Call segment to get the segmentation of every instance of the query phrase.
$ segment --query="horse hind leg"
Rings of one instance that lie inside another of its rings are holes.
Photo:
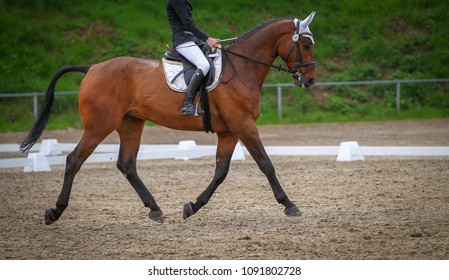
[[[149,218],[157,222],[163,223],[164,220],[162,211],[157,204],[154,198],[151,194],[138,175],[136,167],[137,157],[140,145],[141,136],[144,125],[144,120],[128,117],[125,116],[120,126],[117,130],[120,138],[120,149],[117,164],[117,168],[121,171],[137,193],[141,199],[145,207],[150,208]]]
[[[56,208],[47,209],[45,212],[45,223],[49,225],[57,221],[67,207],[69,202],[70,195],[72,188],[74,178],[77,173],[80,169],[85,160],[89,157],[98,145],[105,137],[109,133],[99,134],[92,134],[85,131],[80,141],[75,149],[67,156],[66,161],[66,165],[63,184],[62,189],[56,203]]]

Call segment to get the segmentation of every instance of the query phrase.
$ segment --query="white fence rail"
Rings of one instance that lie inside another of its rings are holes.
[[[51,171],[51,165],[64,165],[66,162],[66,155],[61,155],[65,152],[70,152],[74,150],[77,144],[71,143],[58,143],[56,139],[46,139],[34,146],[28,154],[27,158],[14,158],[0,159],[0,169],[11,168],[24,168],[24,172],[39,171]],[[170,159],[183,160],[187,160],[209,156],[214,156],[216,152],[216,145],[196,145],[195,141],[191,140],[186,141],[181,141],[176,145],[141,145],[137,158],[139,160]],[[101,144],[95,150],[91,156],[86,161],[86,163],[93,163],[116,162],[118,158],[119,144]],[[0,144],[0,153],[15,153],[19,152],[19,144]],[[244,154],[242,146],[238,143],[233,155],[232,160],[244,160]]]
[[[266,150],[269,155],[286,156],[337,156],[337,161],[349,161],[364,160],[364,155],[375,156],[449,156],[449,147],[444,146],[440,147],[411,147],[405,146],[379,147],[373,146],[359,147],[356,141],[342,142],[339,146],[267,146]],[[40,144],[36,144],[26,158],[12,158],[0,159],[0,169],[13,168],[23,168],[25,172],[30,172],[51,171],[51,165],[64,165],[66,162],[66,156],[61,152],[71,152],[76,146],[76,144],[58,143],[56,139],[47,139]],[[186,160],[208,156],[214,156],[216,151],[216,146],[212,145],[198,145],[192,140],[180,141],[178,145],[141,145],[137,160],[169,159]],[[94,152],[86,161],[86,163],[92,163],[113,162],[117,161],[119,148],[118,144],[103,144],[98,146]],[[15,144],[0,144],[0,153],[15,153],[19,152],[19,145]],[[232,160],[244,160],[247,150],[238,143],[233,155]]]

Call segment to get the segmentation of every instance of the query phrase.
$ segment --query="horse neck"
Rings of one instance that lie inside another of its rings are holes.
[[[287,34],[291,33],[293,24],[289,27],[286,23],[287,20],[278,20],[262,26],[251,32],[237,41],[234,45],[229,46],[229,50],[242,55],[267,64],[272,64],[278,55],[278,45],[280,40]],[[237,75],[244,75],[245,84],[251,82],[260,88],[262,85],[270,69],[270,67],[243,59],[242,58],[232,57],[231,59],[236,69]]]

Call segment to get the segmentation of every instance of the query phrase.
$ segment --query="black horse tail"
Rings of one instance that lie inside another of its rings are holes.
[[[66,73],[71,72],[78,72],[87,73],[91,66],[92,65],[86,65],[82,66],[70,66],[64,67],[58,70],[51,80],[49,85],[43,102],[40,107],[36,120],[32,128],[23,142],[20,147],[21,152],[28,152],[39,138],[45,128],[50,116],[53,104],[54,98],[54,94],[56,83],[59,78]]]

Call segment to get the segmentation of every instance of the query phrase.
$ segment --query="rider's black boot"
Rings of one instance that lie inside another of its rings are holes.
[[[194,115],[203,113],[203,111],[201,110],[196,110],[195,106],[193,105],[193,101],[204,77],[204,75],[201,69],[197,69],[192,78],[188,86],[187,92],[186,96],[184,100],[184,104],[180,111],[181,111],[181,114],[188,115]]]

